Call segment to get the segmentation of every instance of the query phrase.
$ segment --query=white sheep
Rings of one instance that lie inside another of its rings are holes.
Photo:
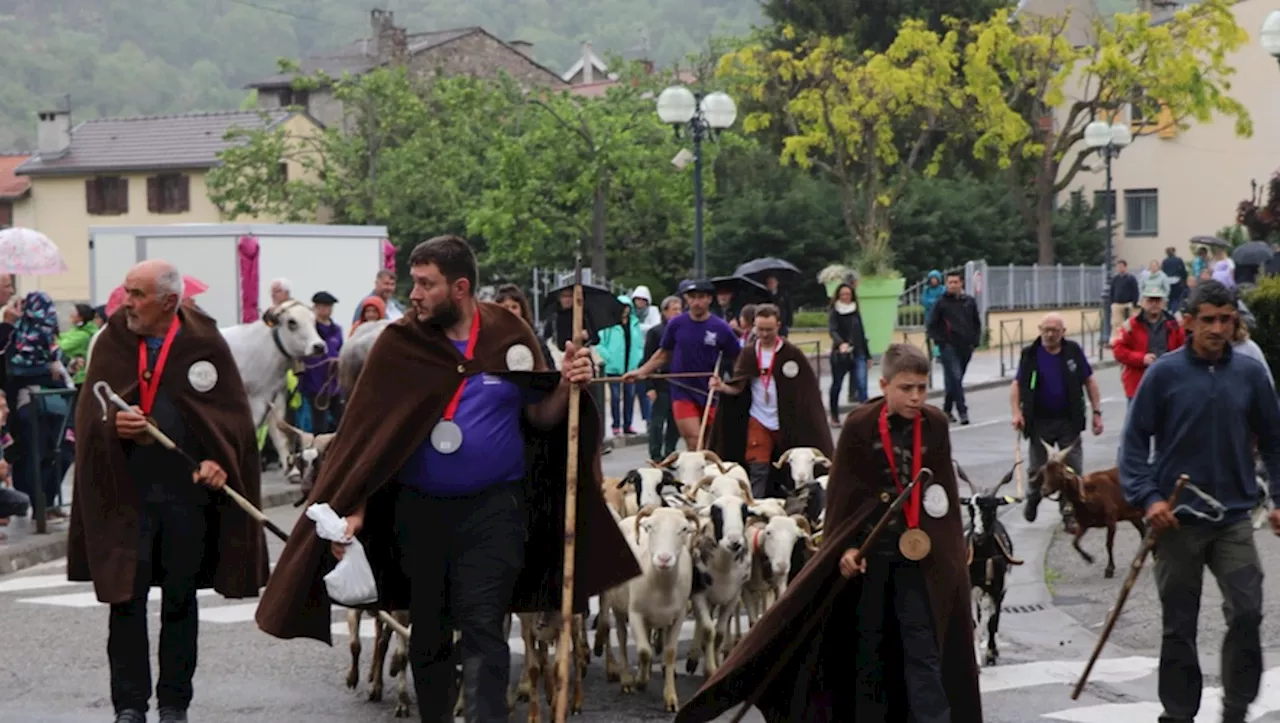
[[[645,507],[635,516],[624,519],[619,525],[641,567],[642,575],[621,586],[607,591],[602,597],[601,619],[612,612],[619,639],[622,667],[619,673],[623,693],[646,689],[651,676],[653,652],[650,632],[658,632],[662,639],[665,711],[678,711],[678,697],[675,685],[675,660],[681,626],[685,618],[694,576],[691,549],[699,528],[699,518],[691,510],[662,507]],[[635,641],[638,660],[637,675],[633,682],[626,656],[628,628]],[[606,663],[606,671],[611,667],[612,647],[610,643]],[[606,622],[603,626],[607,641],[608,627]]]
[[[704,476],[705,469],[709,462],[715,465],[719,473],[727,473],[727,467],[715,452],[709,450],[697,451],[674,452],[661,462],[649,464],[661,468],[669,468],[674,465],[676,477],[686,486],[691,486]]]
[[[714,500],[706,511],[694,549],[693,562],[695,571],[694,588],[691,598],[696,628],[694,638],[686,663],[686,671],[692,674],[697,668],[699,657],[706,656],[706,675],[713,676],[722,661],[721,653],[727,650],[729,621],[736,614],[741,598],[741,590],[751,573],[751,553],[745,537],[748,513],[747,502],[739,495],[725,495]]]
[[[823,464],[830,467],[831,463],[821,450],[813,447],[797,447],[786,450],[778,461],[774,463],[776,468],[780,469],[785,465],[789,465],[789,471],[796,490],[816,480],[814,473],[816,464]]]
[[[749,481],[728,475],[706,476],[697,481],[688,492],[693,498],[695,507],[703,511],[716,499],[727,496],[733,496],[752,504],[754,500],[751,494]]]
[[[617,484],[618,489],[622,490],[625,508],[627,512],[624,517],[636,515],[641,508],[651,505],[668,507],[690,505],[690,501],[683,497],[681,485],[670,470],[657,468],[638,468],[627,473]]]
[[[735,462],[723,462],[719,464],[713,463],[705,465],[703,472],[703,476],[711,476],[726,475],[740,479],[749,484],[750,484],[750,477],[745,467]]]

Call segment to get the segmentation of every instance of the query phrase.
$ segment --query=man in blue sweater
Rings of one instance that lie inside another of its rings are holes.
[[[1191,723],[1198,713],[1203,685],[1196,643],[1204,567],[1209,567],[1223,592],[1227,629],[1222,649],[1223,723],[1242,723],[1259,691],[1262,669],[1260,633],[1263,576],[1249,515],[1257,500],[1253,445],[1254,437],[1271,480],[1273,498],[1280,494],[1280,406],[1261,362],[1232,352],[1230,340],[1238,322],[1235,295],[1218,281],[1204,281],[1193,291],[1188,304],[1190,341],[1187,345],[1158,359],[1148,369],[1132,401],[1118,457],[1124,495],[1129,503],[1146,511],[1146,521],[1160,531],[1155,550],[1155,578],[1162,607],[1163,633],[1159,667],[1159,694],[1164,710],[1160,723]],[[1176,510],[1166,501],[1182,473],[1227,508],[1220,519],[1204,501],[1189,493],[1180,496]],[[1271,529],[1280,536],[1280,512],[1270,513]],[[1155,442],[1154,462],[1149,461],[1152,438]]]

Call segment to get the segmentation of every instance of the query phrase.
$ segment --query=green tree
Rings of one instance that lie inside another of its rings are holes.
[[[844,37],[851,52],[857,53],[866,50],[883,52],[891,46],[901,25],[909,19],[923,20],[931,30],[942,32],[949,28],[943,18],[953,18],[968,22],[983,22],[999,9],[1011,5],[1007,0],[877,0],[857,2],[845,0],[766,0],[763,4],[764,13],[776,28],[790,27],[801,39],[813,36]],[[775,39],[781,46],[790,47],[795,45],[779,33]]]

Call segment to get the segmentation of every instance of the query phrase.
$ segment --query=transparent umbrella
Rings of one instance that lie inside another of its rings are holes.
[[[40,276],[62,274],[69,270],[55,243],[45,235],[32,229],[21,227],[13,227],[0,231],[0,273],[28,276]]]

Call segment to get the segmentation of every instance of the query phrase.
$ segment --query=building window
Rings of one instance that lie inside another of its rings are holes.
[[[147,178],[147,199],[149,212],[161,214],[168,213],[182,213],[190,210],[189,191],[189,178],[182,174],[163,174]]]
[[[1115,204],[1115,191],[1095,190],[1093,194],[1093,206],[1101,211],[1104,216],[1109,212],[1114,219],[1116,211]]]
[[[1158,232],[1158,189],[1153,189],[1125,190],[1124,199],[1126,204],[1124,221],[1125,235],[1132,237],[1143,237],[1156,236]]]
[[[284,89],[279,92],[279,103],[282,108],[286,108],[292,106],[298,106],[305,110],[307,109],[309,100],[309,91],[303,90]]]
[[[279,162],[277,169],[277,177],[281,186],[286,185],[289,179],[288,165],[287,162]]]
[[[128,179],[121,177],[96,177],[85,181],[86,197],[86,211],[92,215],[120,215],[128,213]]]

